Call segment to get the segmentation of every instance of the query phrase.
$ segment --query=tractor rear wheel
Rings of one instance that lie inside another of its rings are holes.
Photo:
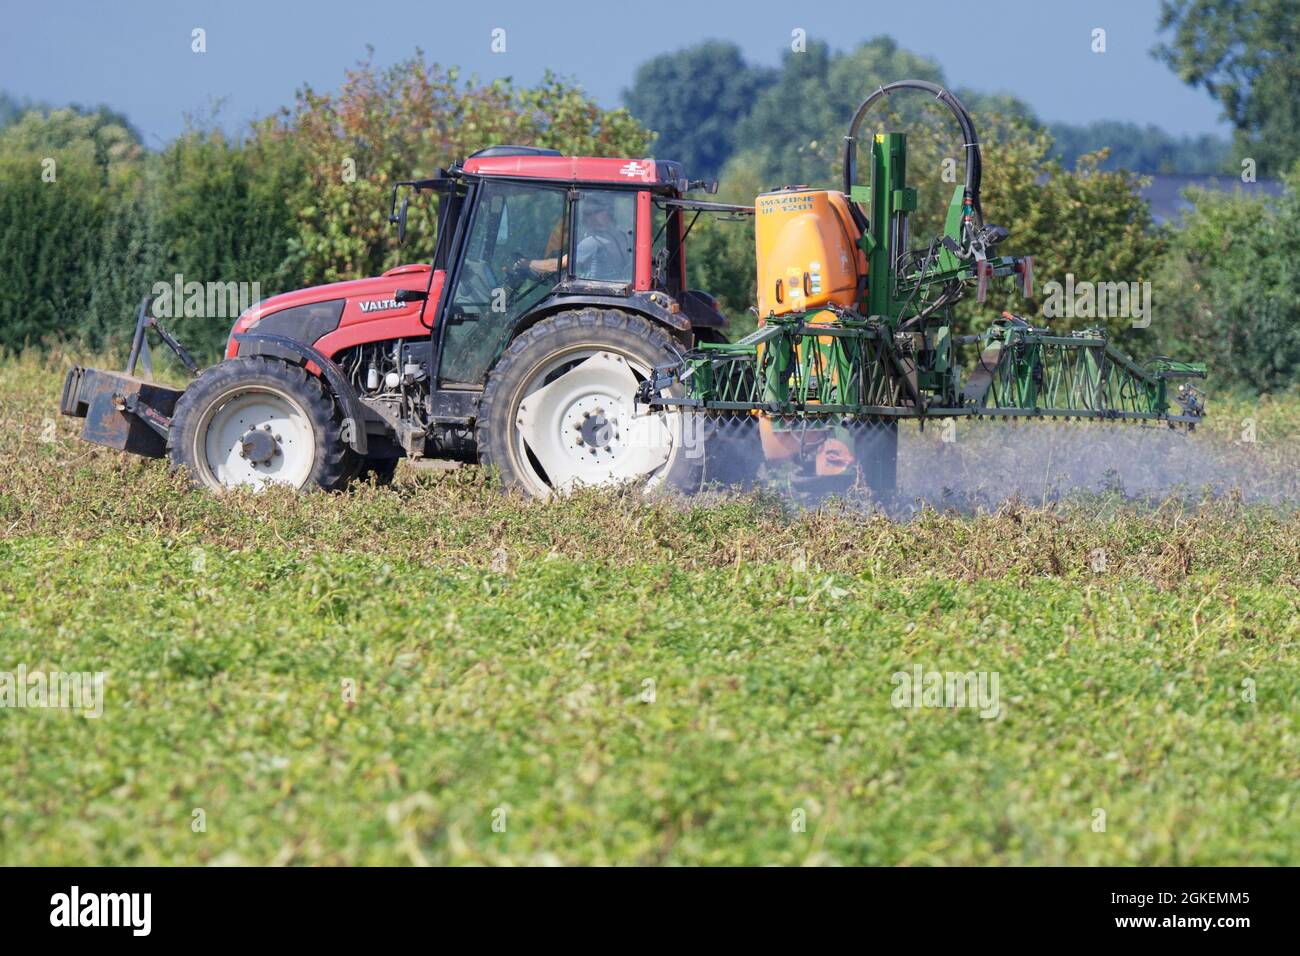
[[[634,399],[639,384],[651,375],[654,366],[676,361],[680,353],[670,334],[642,317],[617,310],[587,308],[554,315],[522,333],[506,350],[489,377],[482,398],[476,430],[481,465],[494,471],[505,486],[540,498],[582,487],[641,482],[648,489],[663,487],[692,490],[698,485],[702,454],[685,413],[637,405]]]
[[[172,466],[185,469],[197,485],[216,491],[244,486],[258,490],[280,483],[298,489],[316,487],[333,491],[345,486],[357,470],[356,455],[342,439],[341,417],[335,401],[320,380],[304,369],[270,357],[251,357],[228,360],[203,372],[177,401],[168,443]]]

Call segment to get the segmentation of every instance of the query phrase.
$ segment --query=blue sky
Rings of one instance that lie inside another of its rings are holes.
[[[604,106],[618,105],[638,63],[655,54],[713,37],[735,41],[752,62],[777,64],[795,26],[841,50],[884,32],[905,47],[939,60],[952,84],[1017,93],[1045,119],[1078,122],[1109,118],[1156,124],[1175,133],[1227,132],[1215,103],[1202,91],[1190,90],[1148,53],[1157,38],[1158,0],[988,0],[978,4],[953,0],[792,3],[787,0],[544,2],[408,2],[404,0],[318,0],[303,4],[263,0],[147,0],[28,2],[4,0],[0,46],[0,88],[13,95],[52,102],[105,103],[126,113],[156,147],[183,129],[185,114],[205,114],[220,99],[222,124],[231,129],[291,102],[294,90],[305,81],[320,89],[332,89],[372,43],[379,64],[400,60],[421,46],[432,61],[460,66],[485,78],[504,76],[531,83],[548,67],[576,79]],[[1105,28],[1108,51],[1098,55],[1090,50],[1092,29]],[[206,29],[207,53],[191,53],[191,29]],[[506,53],[491,52],[492,30],[506,30]]]

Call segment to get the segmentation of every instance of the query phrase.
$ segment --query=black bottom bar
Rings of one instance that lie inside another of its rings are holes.
[[[1291,872],[1253,869],[739,870],[506,870],[33,869],[4,871],[6,943],[33,937],[130,940],[146,926],[144,898],[117,894],[148,894],[148,938],[164,942],[328,944],[369,943],[407,933],[435,932],[451,941],[469,933],[486,946],[521,937],[537,943],[584,940],[620,941],[725,938],[731,950],[743,938],[765,939],[783,931],[806,940],[837,934],[865,942],[900,935],[947,950],[956,940],[972,946],[1049,940],[1168,941],[1181,947],[1198,939],[1223,950],[1284,931],[1291,922]],[[118,926],[51,925],[71,922],[74,885],[79,923],[103,921],[91,913],[118,913]],[[115,894],[105,906],[101,894]]]

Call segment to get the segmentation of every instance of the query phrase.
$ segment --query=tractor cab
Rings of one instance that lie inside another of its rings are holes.
[[[429,297],[423,318],[439,337],[437,383],[443,389],[481,388],[495,359],[514,336],[548,316],[583,304],[623,309],[662,325],[688,348],[698,339],[717,341],[726,322],[711,295],[686,288],[685,240],[699,212],[752,213],[752,208],[688,200],[686,192],[717,187],[688,180],[680,164],[667,161],[564,156],[553,150],[518,145],[486,148],[431,179],[397,184],[439,193],[438,237],[430,286],[441,280],[441,295]],[[398,211],[396,186],[391,217],[404,233],[406,200]]]

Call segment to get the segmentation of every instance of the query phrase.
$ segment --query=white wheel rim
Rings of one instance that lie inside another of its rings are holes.
[[[196,455],[204,482],[212,487],[226,488],[245,487],[261,489],[273,484],[285,484],[299,489],[307,482],[314,465],[316,449],[315,433],[307,413],[294,398],[278,390],[263,386],[239,386],[219,398],[210,405],[195,433]]]
[[[650,487],[661,483],[676,450],[681,446],[681,415],[636,404],[635,395],[640,382],[651,370],[614,351],[589,349],[569,353],[538,369],[531,377],[514,412],[516,453],[534,493],[545,496],[554,491],[567,492],[583,486],[602,486],[643,478]],[[546,475],[539,475],[529,458],[530,452]],[[548,381],[551,375],[568,366],[567,370]]]

